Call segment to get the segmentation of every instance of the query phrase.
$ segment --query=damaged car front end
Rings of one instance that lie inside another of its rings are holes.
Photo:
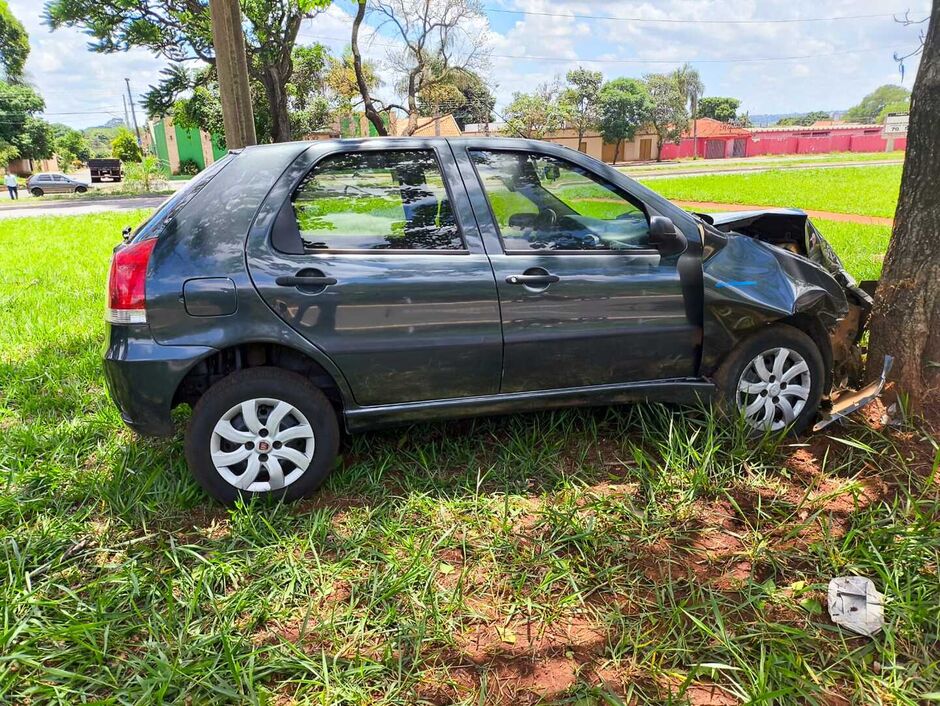
[[[732,345],[744,334],[768,323],[788,323],[808,334],[820,348],[827,372],[823,411],[815,430],[859,409],[880,394],[892,360],[886,359],[882,378],[857,391],[864,380],[864,343],[877,281],[856,282],[827,241],[803,210],[767,210],[697,215],[703,220],[704,340],[724,343],[704,347],[702,364],[705,371],[716,369],[721,349]]]

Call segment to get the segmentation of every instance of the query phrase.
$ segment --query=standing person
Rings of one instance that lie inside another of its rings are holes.
[[[9,195],[11,200],[18,200],[18,181],[16,176],[10,172],[7,172],[5,179],[5,183],[8,189]]]

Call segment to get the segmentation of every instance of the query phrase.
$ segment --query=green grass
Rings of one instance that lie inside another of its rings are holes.
[[[656,164],[642,164],[616,167],[628,174],[635,172],[665,172],[674,171],[739,169],[748,167],[800,166],[818,164],[843,163],[859,163],[866,164],[887,161],[903,161],[905,152],[901,151],[866,153],[831,153],[816,155],[784,155],[714,160],[684,158],[679,160]]]
[[[716,175],[658,178],[647,183],[650,188],[667,198],[675,200],[753,205],[782,206],[872,216],[893,217],[900,186],[902,165],[883,166],[859,168],[854,167],[792,171],[773,171],[750,174]]]
[[[0,701],[14,703],[112,703],[527,704],[700,703],[712,684],[741,701],[769,704],[832,704],[836,694],[861,704],[915,704],[940,683],[940,506],[936,443],[914,427],[878,432],[858,423],[836,428],[803,444],[749,441],[736,425],[719,424],[705,411],[651,406],[551,413],[415,426],[355,437],[344,446],[342,463],[319,496],[298,505],[220,508],[207,501],[185,470],[180,438],[145,441],[126,430],[106,396],[99,365],[106,261],[122,227],[142,218],[143,212],[3,221],[0,233]],[[829,623],[824,606],[827,579],[850,572],[870,576],[888,597],[886,632],[872,640],[850,636]]]

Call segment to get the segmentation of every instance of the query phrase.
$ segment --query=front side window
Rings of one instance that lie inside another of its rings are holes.
[[[293,204],[304,247],[313,250],[463,250],[464,246],[437,160],[431,150],[407,150],[403,151],[368,151],[327,157],[316,165],[295,194]]]
[[[557,158],[536,153],[472,150],[471,155],[481,180],[507,252],[532,251],[597,251],[650,250],[648,220],[643,208],[607,182],[581,167]]]

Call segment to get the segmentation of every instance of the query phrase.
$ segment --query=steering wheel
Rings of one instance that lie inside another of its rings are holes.
[[[534,227],[537,232],[550,231],[556,226],[558,218],[557,214],[552,208],[542,208],[539,212],[535,222]]]

